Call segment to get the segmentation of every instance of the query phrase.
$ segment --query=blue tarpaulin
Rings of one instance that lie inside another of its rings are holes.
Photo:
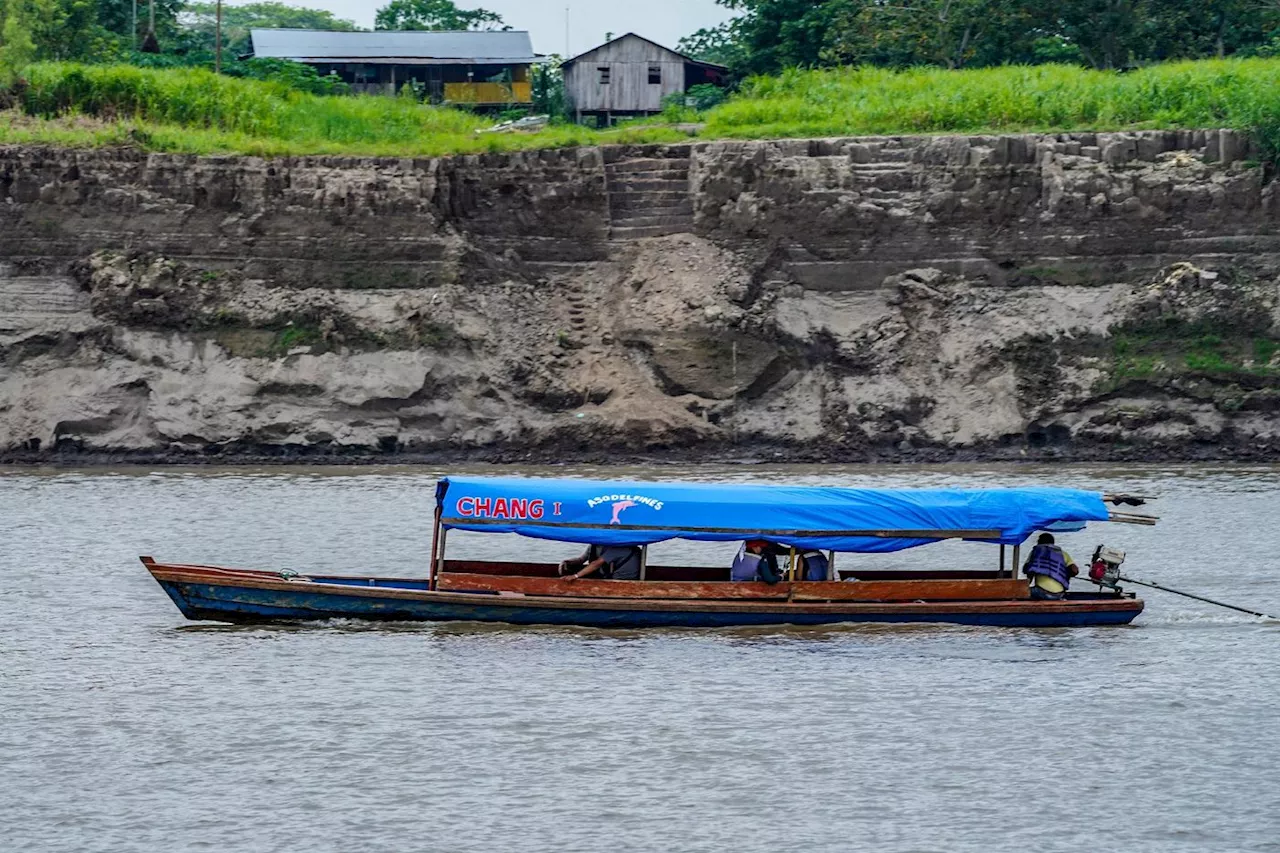
[[[1109,514],[1100,493],[1058,488],[896,490],[824,487],[623,482],[558,479],[451,477],[440,480],[436,494],[445,528],[461,530],[512,533],[537,538],[595,544],[648,544],[674,538],[715,541],[761,538],[790,545],[848,552],[890,552],[953,537],[1017,545],[1042,528],[1081,528],[1086,521],[1107,520]]]

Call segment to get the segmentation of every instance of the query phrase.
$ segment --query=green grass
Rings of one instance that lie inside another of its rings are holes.
[[[1112,334],[1113,380],[1144,379],[1183,374],[1228,376],[1246,374],[1273,379],[1280,376],[1280,369],[1270,363],[1279,348],[1280,342],[1271,337],[1242,335],[1238,331],[1201,323],[1192,325],[1178,324],[1156,324],[1140,327],[1116,327]]]
[[[706,136],[750,138],[813,137],[852,135],[1040,130],[1107,130],[1141,128],[1231,128],[1256,130],[1270,150],[1280,150],[1280,59],[1228,59],[1170,63],[1121,74],[1061,65],[1017,66],[961,71],[927,68],[899,71],[857,66],[832,70],[790,70],[776,77],[759,77],[747,81],[740,96],[709,113]]]
[[[788,71],[775,77],[752,78],[734,99],[707,112],[702,138],[794,138],[873,134],[1231,127],[1254,132],[1267,150],[1280,160],[1280,59],[1229,59],[1172,63],[1121,74],[1058,65],[953,71],[925,68],[898,71],[870,68]],[[42,63],[27,67],[19,101],[23,113],[0,113],[0,143],[41,143],[78,146],[131,145],[159,151],[269,155],[332,154],[422,156],[609,143],[670,142],[688,139],[684,133],[651,121],[603,131],[561,124],[534,134],[476,134],[492,120],[461,110],[421,105],[406,99],[370,96],[330,97],[307,94],[275,83],[220,76],[198,69],[144,69],[131,66]]]
[[[426,106],[407,99],[375,96],[339,97],[312,95],[274,83],[219,76],[202,69],[147,69],[124,65],[85,66],[66,63],[39,63],[23,71],[27,84],[18,94],[22,113],[38,122],[15,117],[0,118],[0,142],[93,146],[132,144],[151,150],[204,154],[237,153],[257,155],[352,154],[380,156],[424,156],[594,144],[602,141],[657,142],[688,138],[672,129],[647,127],[602,133],[571,125],[554,126],[536,134],[476,134],[494,120],[459,109]]]

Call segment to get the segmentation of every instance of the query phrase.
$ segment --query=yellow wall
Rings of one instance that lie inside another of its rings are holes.
[[[531,84],[527,82],[499,83],[482,82],[478,83],[444,83],[444,99],[449,102],[456,103],[483,104],[532,103]]]

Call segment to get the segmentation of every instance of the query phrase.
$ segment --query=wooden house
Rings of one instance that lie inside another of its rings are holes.
[[[293,29],[252,29],[251,34],[254,57],[288,59],[313,66],[322,75],[337,74],[358,93],[395,94],[408,82],[418,86],[426,99],[434,103],[450,103],[492,108],[532,104],[531,67],[542,58],[533,53],[529,33],[521,31],[402,31],[340,32]]]
[[[563,65],[566,101],[579,122],[585,116],[595,116],[601,124],[610,124],[614,118],[653,114],[662,111],[664,98],[674,93],[684,93],[692,86],[705,83],[723,84],[728,69],[723,66],[696,60],[633,33],[629,33],[568,60]]]

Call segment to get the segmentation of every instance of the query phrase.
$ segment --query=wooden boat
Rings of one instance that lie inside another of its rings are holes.
[[[1126,624],[1143,611],[1143,601],[1117,588],[1069,592],[1063,600],[1033,600],[1026,580],[1016,577],[1021,543],[1038,530],[1081,529],[1089,520],[1152,524],[1155,518],[1108,510],[1104,501],[1135,503],[1134,498],[1063,489],[884,490],[485,478],[446,478],[439,482],[430,567],[422,578],[301,574],[291,570],[254,570],[159,562],[142,556],[144,565],[188,619],[234,622],[340,619],[466,621],[623,628],[815,625],[860,622],[1046,627]],[[568,542],[643,546],[639,580],[563,579],[556,564],[445,559],[447,535],[451,530],[513,534]],[[789,548],[826,549],[831,567],[826,580],[800,580],[793,570],[779,583],[729,581],[729,568],[647,565],[647,545],[668,539],[725,540],[767,539]],[[851,568],[835,567],[836,553],[875,554],[947,540],[979,540],[999,547],[999,562],[994,568],[882,572],[864,555]],[[1006,548],[1014,552],[1006,567]]]

